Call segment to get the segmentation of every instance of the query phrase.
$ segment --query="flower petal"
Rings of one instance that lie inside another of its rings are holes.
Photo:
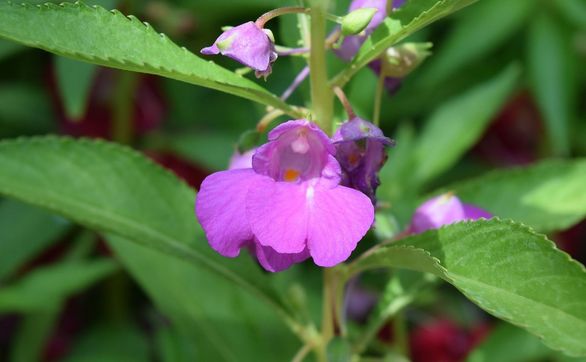
[[[271,247],[278,253],[296,254],[301,252],[306,248],[307,228],[307,214],[306,199],[307,183],[300,183],[277,182],[267,177],[263,177],[249,190],[246,200],[246,212],[252,231],[261,245]]]
[[[251,169],[238,169],[218,172],[209,176],[203,181],[197,197],[195,210],[198,219],[207,236],[210,246],[220,254],[227,257],[235,257],[239,255],[240,248],[248,241],[254,239],[245,214],[245,201],[248,189],[262,177],[258,175]]]
[[[309,251],[306,249],[300,253],[296,254],[288,254],[278,253],[270,247],[260,245],[257,241],[251,247],[259,262],[267,271],[274,272],[279,272],[289,268],[294,264],[299,263],[309,258]]]
[[[449,194],[443,194],[427,201],[417,208],[413,216],[409,230],[413,233],[421,233],[430,229],[440,228],[441,226],[464,220],[465,218],[465,214],[463,205],[457,196]]]
[[[368,231],[374,220],[374,208],[370,200],[367,196],[356,190],[342,186],[331,188],[318,184],[308,192],[309,209],[308,232],[308,248],[315,263],[320,266],[327,267],[336,265],[346,260],[355,248],[357,244]]]
[[[493,215],[487,211],[481,208],[474,205],[468,204],[463,204],[463,207],[465,218],[469,220],[476,220],[480,218],[484,218],[488,219],[492,218]]]

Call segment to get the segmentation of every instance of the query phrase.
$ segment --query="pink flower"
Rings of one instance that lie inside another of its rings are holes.
[[[465,220],[475,220],[481,218],[491,218],[492,216],[489,212],[473,205],[462,203],[458,197],[448,193],[438,196],[427,201],[417,208],[412,218],[409,228],[409,232],[414,233],[420,233],[430,229],[435,229],[442,226]]]
[[[221,54],[229,57],[255,70],[257,77],[268,76],[272,70],[272,63],[277,59],[277,55],[273,41],[267,32],[259,27],[253,22],[248,22],[227,30],[219,36],[212,46],[201,49],[201,53],[207,55],[212,55]]]
[[[294,120],[282,124],[269,133],[268,142],[259,148],[254,155],[252,168],[221,171],[208,176],[202,184],[196,203],[196,215],[205,232],[211,247],[223,256],[236,258],[243,247],[250,247],[264,268],[273,272],[282,270],[309,257],[319,266],[330,267],[345,261],[374,222],[374,209],[368,197],[356,190],[340,185],[340,166],[334,157],[335,150],[331,140],[318,127],[306,120]]]

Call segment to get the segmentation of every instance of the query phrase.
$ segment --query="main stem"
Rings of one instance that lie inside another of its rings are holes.
[[[310,68],[310,82],[313,114],[314,120],[326,133],[331,134],[333,131],[333,95],[332,90],[328,85],[328,78],[326,62],[326,51],[324,39],[326,38],[326,16],[329,0],[313,0],[310,7],[311,21],[310,25],[311,37],[311,47],[309,64]]]

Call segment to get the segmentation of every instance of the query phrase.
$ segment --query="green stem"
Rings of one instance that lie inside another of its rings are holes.
[[[325,357],[325,361],[327,361],[327,345],[334,335],[334,321],[335,321],[333,308],[336,296],[335,295],[335,279],[334,270],[325,268],[323,272],[324,279],[323,284],[322,327],[321,338],[318,347],[318,358],[321,359]]]
[[[267,22],[279,16],[287,14],[298,14],[300,13],[305,14],[310,11],[304,7],[281,7],[283,8],[278,8],[270,11],[262,15],[257,19],[255,23],[259,28],[263,28]]]
[[[112,139],[117,142],[123,144],[131,144],[134,132],[133,127],[134,110],[133,109],[134,94],[138,83],[139,77],[137,73],[123,71],[119,73],[119,77],[114,94],[112,123]]]
[[[398,312],[393,321],[393,325],[395,344],[397,351],[405,357],[409,358],[409,354],[408,335],[407,325],[404,313]]]
[[[326,133],[331,134],[333,131],[333,95],[332,90],[328,85],[328,80],[326,60],[326,51],[324,39],[326,38],[326,11],[329,0],[314,0],[310,9],[311,18],[310,27],[311,32],[310,71],[310,80],[312,105],[314,120]]]

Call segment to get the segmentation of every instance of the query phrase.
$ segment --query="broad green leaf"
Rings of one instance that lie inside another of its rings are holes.
[[[569,154],[569,124],[571,119],[572,76],[570,70],[570,41],[561,27],[552,16],[543,10],[533,18],[530,28],[528,40],[528,69],[533,92],[544,119],[551,149],[555,155],[561,156]]]
[[[113,261],[104,259],[88,262],[80,262],[62,263],[36,269],[12,284],[0,288],[0,312],[36,312],[49,311],[68,297],[86,288],[90,285],[116,271],[117,267]]]
[[[149,25],[141,22],[135,17],[127,17],[115,10],[108,11],[98,6],[91,7],[81,3],[72,3],[36,5],[17,5],[10,3],[0,3],[0,36],[28,46],[40,48],[59,55],[96,64],[126,70],[154,74],[214,89],[229,93],[280,109],[293,116],[300,116],[298,112],[262,87],[251,81],[210,62],[205,61],[187,50],[175,44],[164,35],[158,33]]]
[[[495,78],[481,85],[446,103],[433,114],[426,124],[414,150],[415,163],[414,178],[418,184],[428,181],[455,164],[462,156],[478,139],[483,133],[492,118],[496,115],[515,88],[521,70],[515,65],[511,65]]]
[[[586,215],[586,160],[553,160],[526,167],[504,170],[498,170],[476,178],[449,186],[445,190],[453,191],[465,202],[481,206],[497,216],[512,219],[531,226],[537,230],[547,232],[564,229],[582,220]]]
[[[494,219],[454,224],[403,239],[365,254],[350,266],[352,271],[381,267],[396,267],[434,273],[455,286],[472,301],[488,312],[499,318],[524,328],[543,339],[548,346],[574,356],[586,356],[586,271],[583,266],[555,248],[553,243],[525,226],[509,221]]]
[[[474,349],[467,358],[467,362],[488,362],[492,361],[507,362],[544,361],[554,353],[544,345],[540,339],[524,330],[507,323],[499,323],[491,332],[487,339]]]
[[[92,84],[95,75],[98,68],[92,64],[80,62],[64,57],[55,57],[55,67],[58,87],[65,111],[68,117],[72,119],[80,119],[85,113],[86,107]]]
[[[445,80],[464,66],[485,56],[508,39],[524,26],[527,18],[536,5],[534,0],[518,0],[514,1],[504,0],[484,0],[458,14],[458,20],[452,25],[452,29],[446,38],[437,45],[438,49],[421,75],[423,81],[430,87],[436,87],[441,81]]]
[[[92,140],[76,140],[65,138],[41,137],[0,142],[0,193],[49,209],[94,230],[112,233],[191,262],[201,268],[215,272],[259,297],[283,315],[287,314],[281,300],[271,286],[271,279],[244,255],[235,259],[223,258],[213,251],[202,238],[203,234],[196,221],[194,211],[195,192],[173,175],[131,149],[111,143]]]
[[[140,284],[162,312],[171,319],[173,326],[183,334],[195,348],[196,360],[209,361],[272,361],[277,354],[281,360],[288,360],[293,356],[297,343],[293,335],[289,333],[279,321],[277,315],[271,310],[259,305],[258,300],[240,288],[235,288],[221,277],[198,266],[155,251],[117,237],[109,237],[108,241],[123,264]]]
[[[60,238],[69,228],[70,224],[65,220],[40,209],[12,200],[0,200],[0,280],[7,278],[12,274],[21,266]]]
[[[141,362],[150,360],[149,343],[145,334],[139,327],[134,325],[127,321],[101,323],[81,336],[74,346],[72,350],[63,361],[66,362],[102,362],[106,361],[127,362]]]
[[[478,0],[419,0],[415,1],[411,0],[399,9],[391,14],[364,43],[357,54],[348,66],[333,79],[334,85],[343,86],[360,69],[376,58],[388,48],[424,27],[456,11],[477,1]]]

